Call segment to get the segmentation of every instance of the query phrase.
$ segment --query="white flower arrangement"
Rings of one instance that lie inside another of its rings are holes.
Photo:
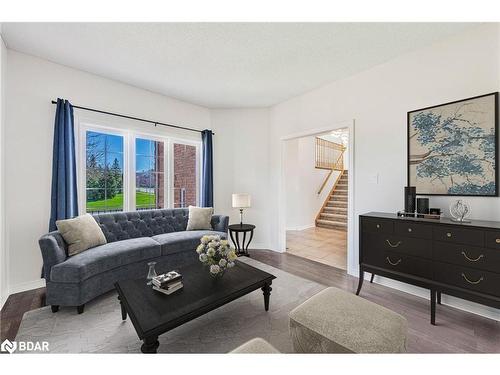
[[[196,251],[199,255],[200,262],[209,267],[210,274],[215,277],[221,277],[227,269],[234,267],[235,263],[234,262],[237,258],[235,251],[230,246],[228,240],[221,240],[220,236],[216,235],[205,235],[200,240],[200,245],[197,246]]]

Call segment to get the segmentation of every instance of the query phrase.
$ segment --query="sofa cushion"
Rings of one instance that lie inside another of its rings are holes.
[[[197,230],[193,231],[188,231],[169,233],[162,234],[151,237],[161,244],[161,251],[162,255],[172,254],[187,251],[195,251],[197,246],[200,244],[200,239],[205,235],[218,235],[225,239],[227,237],[225,233],[216,231],[204,230]]]
[[[187,226],[186,230],[190,231],[197,230],[212,230],[213,228],[211,224],[211,220],[213,213],[213,207],[203,207],[189,206],[189,214]]]
[[[73,283],[77,283],[96,275],[121,266],[141,261],[147,259],[159,257],[161,254],[161,249],[160,244],[151,238],[147,237],[126,240],[114,242],[92,248],[67,259],[67,260],[52,267],[51,272],[51,281],[58,282]]]
[[[68,246],[68,256],[73,256],[90,248],[105,244],[107,243],[106,239],[101,229],[93,217],[89,213],[69,219],[56,221],[56,225],[60,234],[61,234]]]

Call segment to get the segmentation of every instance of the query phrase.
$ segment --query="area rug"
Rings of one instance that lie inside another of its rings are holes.
[[[258,290],[249,294],[160,336],[158,353],[226,353],[254,337],[263,337],[284,354],[292,351],[288,325],[288,313],[294,308],[310,297],[322,290],[325,286],[296,276],[249,258],[239,259],[276,276],[272,288],[270,308],[268,312],[264,311],[262,291]],[[110,292],[86,304],[84,314],[77,315],[76,308],[62,308],[56,313],[52,313],[49,306],[27,312],[24,316],[15,341],[48,341],[50,353],[140,353],[141,343],[129,319],[122,321],[116,292]]]

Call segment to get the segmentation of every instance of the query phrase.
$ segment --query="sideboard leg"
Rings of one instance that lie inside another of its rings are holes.
[[[439,290],[437,293],[437,304],[441,305],[441,293]]]
[[[364,271],[362,266],[360,266],[359,273],[359,278],[357,292],[356,290],[356,295],[359,295],[361,288],[363,284],[364,276]]]
[[[373,273],[371,274],[370,283],[373,283],[374,278],[375,274]]]
[[[435,322],[436,304],[436,291],[432,289],[431,289],[430,293],[431,311],[431,323],[432,325],[436,325]]]

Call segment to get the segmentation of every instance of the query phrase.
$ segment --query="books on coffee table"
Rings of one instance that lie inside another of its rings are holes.
[[[164,294],[169,295],[175,292],[183,287],[182,282],[181,284],[176,286],[169,289],[165,289],[159,288],[155,286],[153,286],[153,289]]]
[[[167,295],[171,294],[183,287],[182,280],[182,276],[179,272],[175,271],[170,271],[170,272],[156,276],[152,280],[153,289],[159,292],[163,293]]]

